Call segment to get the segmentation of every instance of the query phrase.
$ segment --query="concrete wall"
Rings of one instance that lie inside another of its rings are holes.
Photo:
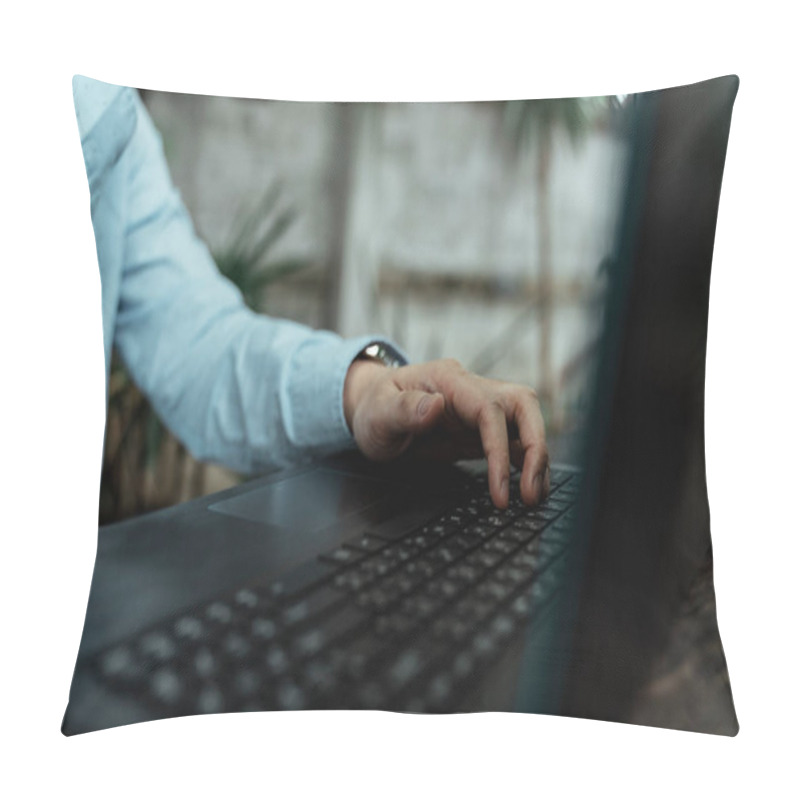
[[[149,93],[144,98],[162,134],[173,175],[200,233],[215,250],[223,248],[236,215],[251,207],[274,180],[281,184],[285,204],[298,209],[298,219],[274,255],[306,258],[312,265],[305,278],[270,288],[265,310],[311,324],[331,326],[347,336],[370,332],[390,334],[416,359],[453,356],[492,375],[537,385],[542,380],[536,307],[539,248],[537,218],[542,200],[537,194],[535,145],[521,151],[512,146],[504,120],[504,103],[335,105],[258,101]],[[556,133],[553,151],[550,208],[555,295],[550,349],[555,417],[562,421],[581,393],[580,371],[564,371],[592,338],[598,264],[609,252],[616,214],[624,154],[621,142],[607,126],[596,126],[575,147],[563,130]],[[505,346],[495,348],[503,355],[487,366],[487,352],[517,322]],[[474,287],[464,292],[458,278],[472,278]]]

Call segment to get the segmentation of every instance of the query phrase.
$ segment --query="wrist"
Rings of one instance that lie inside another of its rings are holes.
[[[343,408],[346,422],[351,433],[354,433],[353,420],[357,408],[368,387],[389,368],[381,360],[367,356],[360,356],[351,363],[345,378],[343,394]]]

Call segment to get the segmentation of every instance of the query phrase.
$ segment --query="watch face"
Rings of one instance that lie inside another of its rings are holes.
[[[392,367],[397,367],[403,365],[404,361],[395,350],[381,343],[374,343],[363,349],[363,354],[369,357],[378,359],[387,366]]]

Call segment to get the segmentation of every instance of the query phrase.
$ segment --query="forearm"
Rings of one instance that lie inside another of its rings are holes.
[[[238,290],[218,272],[205,244],[196,236],[188,214],[169,176],[159,137],[140,101],[137,128],[126,154],[127,173],[125,259],[114,340],[133,377],[165,423],[198,458],[217,461],[245,473],[354,446],[343,408],[346,375],[355,356],[373,337],[346,341],[331,333],[256,314],[246,307]]]

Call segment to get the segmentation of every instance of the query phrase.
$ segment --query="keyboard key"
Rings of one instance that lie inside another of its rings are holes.
[[[143,664],[134,654],[130,647],[121,645],[107,652],[100,661],[100,668],[104,676],[112,679],[133,680],[139,677],[143,672]]]
[[[518,567],[529,572],[530,574],[534,574],[541,569],[543,559],[538,556],[524,550],[516,553],[508,563],[511,566]]]
[[[360,592],[372,583],[376,579],[364,570],[352,569],[337,574],[334,580],[334,585],[338,590],[354,593]]]
[[[243,588],[237,592],[234,599],[236,603],[243,607],[253,609],[258,607],[263,601],[255,591],[249,588]]]
[[[477,506],[473,507],[467,505],[452,510],[444,515],[441,520],[442,523],[455,529],[461,528],[466,524],[473,520],[481,513]]]
[[[522,526],[517,526],[516,523],[502,531],[501,537],[507,540],[512,541],[520,545],[528,542],[537,535],[537,532],[528,527]]]
[[[483,549],[472,553],[466,557],[465,562],[477,566],[485,571],[493,568],[504,558],[504,554],[496,551],[483,548]]]
[[[451,564],[459,559],[465,553],[465,549],[457,544],[448,541],[427,552],[428,559],[433,563],[439,566]]]
[[[317,654],[326,645],[326,636],[323,629],[317,628],[313,628],[298,636],[293,642],[292,647],[292,651],[296,657],[303,659]]]
[[[396,554],[394,547],[390,547],[362,562],[358,566],[358,570],[364,570],[378,578],[389,574],[399,567],[400,561]]]
[[[532,605],[531,600],[527,593],[517,597],[510,606],[510,612],[519,620],[527,620],[531,613],[532,609]]]
[[[411,543],[421,551],[433,547],[441,538],[434,533],[426,531],[422,531],[410,537]]]
[[[324,622],[324,633],[328,641],[333,642],[341,638],[353,633],[368,622],[368,617],[359,609],[351,605],[346,605],[338,609],[333,615],[326,618]]]
[[[461,585],[465,589],[476,581],[483,571],[479,568],[463,561],[449,568],[445,573],[446,579]]]
[[[469,652],[462,652],[457,655],[452,663],[451,672],[454,677],[459,680],[463,680],[471,675],[475,668],[475,659]]]
[[[438,521],[424,526],[422,530],[422,534],[428,536],[432,536],[439,541],[447,537],[460,528],[460,523],[452,521],[446,522]]]
[[[453,679],[446,673],[443,672],[436,675],[430,682],[427,687],[426,694],[426,699],[434,709],[445,707],[452,694],[453,688]]]
[[[254,669],[250,668],[245,668],[237,671],[234,676],[233,681],[233,686],[235,693],[241,697],[250,697],[256,694],[260,689],[263,682],[260,673]]]
[[[423,698],[419,697],[408,697],[402,704],[400,708],[404,713],[408,713],[421,714],[426,713],[427,707]]]
[[[341,684],[339,677],[333,669],[330,664],[322,661],[314,661],[308,663],[304,669],[303,674],[303,682],[307,689],[323,697],[328,696],[338,688]]]
[[[197,641],[204,638],[206,631],[204,625],[198,618],[191,616],[184,616],[177,620],[174,625],[174,632],[177,637],[181,639],[187,639],[193,641]]]
[[[435,562],[424,557],[422,557],[404,565],[403,569],[406,574],[417,576],[424,580],[432,578],[439,570]]]
[[[283,710],[300,710],[305,708],[306,699],[306,695],[302,688],[292,681],[286,681],[279,686],[277,692],[277,699],[278,707]]]
[[[483,582],[477,589],[476,594],[478,597],[487,601],[498,603],[506,599],[513,590],[514,587],[507,584],[500,580],[489,580]]]
[[[278,625],[273,619],[265,617],[257,617],[252,621],[251,628],[251,633],[253,637],[261,640],[270,641],[278,635]]]
[[[311,618],[331,609],[343,601],[344,594],[331,586],[321,586],[312,593],[303,597],[284,609],[282,616],[282,623],[287,626],[292,626]]]
[[[465,552],[469,551],[482,544],[483,538],[475,533],[457,533],[447,542],[452,546],[454,545],[459,547]]]
[[[427,590],[427,592],[438,598],[443,602],[451,601],[461,593],[462,587],[458,582],[445,578],[440,578],[432,581]]]
[[[233,619],[233,612],[229,604],[221,602],[214,602],[207,607],[205,611],[205,616],[209,621],[223,624],[229,624]]]
[[[548,526],[549,522],[548,520],[530,515],[529,515],[518,518],[513,524],[513,528],[524,528],[532,531],[536,533],[543,531]]]
[[[497,534],[497,527],[481,520],[470,524],[463,530],[464,534],[477,536],[482,540],[488,539]]]
[[[370,611],[374,613],[378,613],[384,610],[395,601],[395,596],[386,591],[383,587],[370,589],[358,595],[357,599],[357,603],[360,608]]]
[[[443,648],[435,645],[430,646],[426,645],[424,648],[419,646],[412,646],[405,649],[395,658],[390,663],[386,671],[389,683],[395,691],[402,688],[431,668],[443,655]]]
[[[375,631],[376,635],[384,638],[400,638],[405,636],[418,626],[418,621],[413,617],[399,611],[396,611],[391,613],[379,616],[375,622]]]
[[[471,651],[477,660],[486,660],[496,656],[499,648],[498,638],[493,635],[491,631],[483,631],[476,635],[471,644]]]
[[[401,562],[405,562],[414,557],[418,553],[420,552],[420,548],[415,545],[410,541],[406,541],[397,545],[395,551],[398,558]]]
[[[479,586],[479,592],[478,596],[471,595],[458,602],[454,610],[455,615],[466,622],[469,626],[474,626],[481,622],[489,614],[500,598],[504,600],[508,593],[501,585],[485,582]]]
[[[509,561],[506,564],[495,572],[492,579],[502,584],[511,591],[515,590],[530,583],[534,574],[534,570],[518,563],[513,565]]]
[[[153,695],[162,702],[169,705],[175,705],[181,697],[183,690],[183,685],[177,673],[172,668],[164,667],[156,671],[152,676],[149,683],[150,689]]]
[[[265,664],[269,671],[275,676],[279,676],[286,672],[290,665],[290,661],[285,649],[276,643],[269,648],[265,656]]]
[[[375,681],[371,681],[359,689],[357,695],[357,706],[366,709],[383,709],[386,705],[388,701],[388,695],[386,690]]]
[[[319,556],[323,562],[327,562],[343,566],[353,564],[365,557],[365,555],[362,551],[347,545],[343,545],[329,553]]]
[[[472,631],[473,627],[472,621],[463,616],[458,616],[452,613],[438,619],[434,623],[432,629],[432,633],[439,641],[447,641],[457,644],[467,638]]]
[[[508,555],[516,550],[519,545],[515,542],[499,538],[495,538],[485,544],[484,546],[486,550],[498,553],[502,556]]]
[[[219,713],[223,711],[225,706],[223,694],[216,685],[208,684],[202,687],[198,695],[196,708],[198,713],[207,714]]]
[[[372,630],[368,630],[336,648],[331,657],[331,662],[335,669],[340,669],[342,674],[352,679],[359,680],[374,672],[375,664],[387,656],[386,643],[377,637]]]
[[[224,636],[222,643],[223,650],[231,659],[238,660],[245,658],[250,655],[252,648],[250,641],[242,635],[234,630]]]
[[[158,661],[166,661],[175,657],[178,651],[177,644],[172,636],[162,631],[156,631],[144,635],[141,639],[139,644],[139,648],[142,654]]]
[[[414,618],[420,621],[425,621],[429,619],[438,612],[442,605],[443,600],[430,592],[425,594],[416,594],[404,600],[402,607],[404,612]]]
[[[353,547],[366,553],[373,553],[379,551],[387,545],[387,541],[372,533],[365,533],[360,536],[347,542],[348,546]]]
[[[492,633],[501,641],[507,639],[514,633],[516,626],[514,619],[508,613],[502,613],[492,620],[490,627]]]
[[[203,647],[196,652],[194,658],[194,668],[197,675],[202,678],[210,678],[217,672],[218,668],[217,660],[214,655],[208,647]]]

